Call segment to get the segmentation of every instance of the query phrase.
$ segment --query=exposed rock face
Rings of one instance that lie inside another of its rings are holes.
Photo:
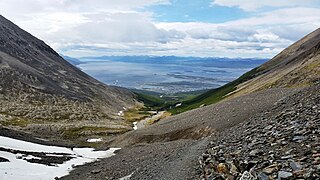
[[[287,48],[280,53],[269,61],[255,69],[252,75],[253,78],[238,85],[236,90],[231,97],[237,96],[249,93],[263,89],[274,87],[290,87],[303,86],[313,84],[316,80],[320,79],[320,28],[319,28]]]
[[[61,57],[51,48],[42,41],[31,35],[0,15],[0,120],[1,124],[11,126],[22,127],[26,129],[33,130],[29,124],[55,124],[54,127],[61,126],[65,124],[73,125],[85,122],[91,126],[93,122],[97,125],[110,125],[112,120],[114,125],[127,126],[121,122],[121,118],[116,114],[125,107],[128,108],[136,103],[134,95],[130,92],[122,88],[107,86],[84,73],[66,61]],[[44,133],[51,130],[51,125],[43,129]],[[54,130],[59,132],[59,128]]]

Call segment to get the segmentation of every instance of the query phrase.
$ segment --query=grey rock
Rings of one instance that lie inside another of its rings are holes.
[[[269,180],[269,178],[265,173],[261,172],[258,174],[259,179],[262,180]]]
[[[255,150],[250,151],[249,155],[251,156],[255,156],[263,154],[263,151],[262,151],[258,149],[253,149]]]
[[[101,170],[99,169],[95,169],[97,170],[92,170],[91,173],[93,174],[97,174],[101,172]]]
[[[290,163],[290,167],[291,167],[293,171],[301,170],[302,168],[302,166],[298,163],[294,161],[291,161]]]
[[[245,171],[240,178],[240,180],[256,180],[257,178],[250,173],[251,172]]]
[[[3,162],[10,162],[8,159],[1,157],[0,158],[0,163]]]
[[[294,141],[301,142],[304,140],[305,140],[306,137],[304,136],[294,136],[292,140]]]
[[[294,157],[291,155],[287,155],[289,156],[282,156],[281,159],[283,160],[292,159]]]
[[[288,178],[294,175],[290,172],[284,171],[279,171],[278,174],[278,179],[283,179]]]

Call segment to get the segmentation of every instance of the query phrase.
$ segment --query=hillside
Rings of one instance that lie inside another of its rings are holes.
[[[238,96],[273,87],[290,87],[305,86],[313,84],[313,82],[320,78],[320,29],[317,29],[297,42],[288,47],[269,61],[243,75],[236,80],[229,83],[219,88],[211,90],[193,99],[183,102],[181,107],[170,110],[173,114],[179,113],[206,105],[212,104],[227,98],[238,97]]]
[[[43,42],[17,26],[0,15],[0,124],[8,127],[12,129],[18,129],[49,137],[62,137],[67,138],[80,137],[85,134],[89,136],[96,133],[103,134],[108,134],[117,133],[130,130],[131,126],[123,122],[123,118],[117,113],[125,108],[130,108],[136,104],[135,95],[128,91],[122,88],[108,86],[94,79],[78,69],[66,61],[51,48]]]
[[[305,86],[313,84],[316,80],[320,79],[320,28],[313,32],[303,38],[290,46],[277,55],[269,61],[256,68],[252,79],[243,82],[236,86],[236,90],[231,93],[233,97],[263,89],[277,87],[290,87]]]

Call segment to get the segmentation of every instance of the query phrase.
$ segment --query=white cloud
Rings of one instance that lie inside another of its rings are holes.
[[[212,23],[194,22],[184,23],[180,22],[170,23],[155,22],[153,18],[154,14],[146,10],[147,6],[166,3],[171,3],[167,0],[72,0],[0,0],[0,8],[2,14],[23,28],[46,42],[59,52],[72,56],[125,55],[165,55],[198,56],[259,57],[271,57],[298,39],[320,26],[320,13],[319,8],[297,7],[286,8],[265,12],[254,12],[255,16],[222,23]],[[214,2],[220,5],[237,6],[236,1],[227,1],[232,4],[227,4],[220,0]],[[257,3],[250,1],[254,7],[259,8],[266,5],[263,3]],[[276,6],[290,6],[285,4],[286,0]],[[244,1],[243,7],[250,2]],[[293,4],[299,3],[293,0]]]
[[[279,36],[274,34],[274,33],[266,31],[260,30],[262,31],[259,31],[251,37],[247,38],[252,41],[267,42],[274,42],[280,39]]]
[[[304,6],[308,6],[319,5],[319,1],[317,0],[302,0],[304,1],[298,0],[240,0],[242,1],[236,0],[214,0],[212,3],[212,5],[226,6],[229,7],[238,7],[246,11],[254,11],[261,8],[266,7],[289,7]]]
[[[308,33],[320,27],[320,13],[319,9],[313,8],[286,8],[257,15],[257,16],[218,24],[193,22],[189,23],[158,23],[157,26],[167,30],[174,29],[186,33],[187,37],[197,42],[202,42],[203,44],[198,44],[192,47],[205,47],[208,45],[214,47],[212,51],[202,52],[209,54],[225,54],[225,56],[246,56],[253,57],[257,56],[264,57],[271,57],[280,52],[281,50]],[[300,15],[304,13],[304,17]]]
[[[10,12],[11,10],[15,10],[10,13],[15,13],[16,10],[20,13],[31,13],[38,12],[42,11],[43,12],[58,11],[81,12],[105,11],[120,10],[130,10],[144,7],[157,4],[166,4],[170,3],[169,0],[129,0],[131,1],[125,0],[27,0],[29,1],[23,0],[0,0],[1,8],[5,14]]]

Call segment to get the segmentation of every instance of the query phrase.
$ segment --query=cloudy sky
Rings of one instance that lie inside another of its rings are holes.
[[[265,57],[270,58],[292,43],[320,26],[320,0],[239,0],[0,0],[0,13],[24,29],[43,40],[60,53],[75,57],[109,55],[166,55],[189,56],[242,57]]]

